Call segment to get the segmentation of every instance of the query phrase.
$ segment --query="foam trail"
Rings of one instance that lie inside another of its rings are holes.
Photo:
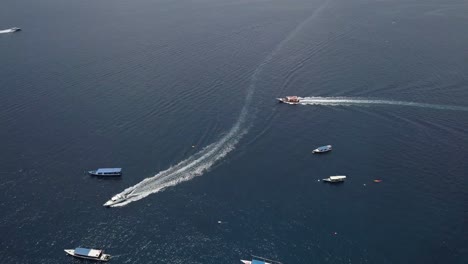
[[[266,57],[255,70],[251,78],[246,97],[245,102],[238,119],[229,132],[222,137],[216,142],[209,145],[197,153],[164,171],[161,171],[154,176],[145,179],[139,183],[126,189],[118,194],[124,194],[132,192],[132,196],[124,202],[113,205],[113,207],[123,206],[146,197],[151,194],[156,193],[166,188],[191,179],[202,174],[213,166],[216,162],[225,157],[228,153],[232,151],[240,140],[248,131],[250,124],[248,116],[251,106],[252,97],[256,86],[257,80],[263,69],[283,47],[288,42],[311,20],[322,10],[325,8],[329,1],[326,1],[307,18],[292,30]]]
[[[320,105],[341,106],[358,105],[356,106],[371,105],[384,105],[405,106],[412,107],[427,108],[441,110],[466,111],[468,111],[468,107],[460,106],[443,105],[412,102],[406,101],[381,100],[377,99],[351,98],[347,97],[305,97],[300,100],[300,104],[305,105]]]
[[[8,33],[12,33],[13,31],[11,29],[7,29],[5,30],[0,30],[0,34]]]

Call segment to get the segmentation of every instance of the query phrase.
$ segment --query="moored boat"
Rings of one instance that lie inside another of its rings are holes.
[[[335,183],[344,182],[346,178],[346,176],[342,175],[341,175],[339,176],[331,176],[328,178],[322,180],[325,182]]]
[[[283,98],[278,98],[276,99],[280,101],[279,102],[290,104],[297,104],[301,102],[299,101],[303,98],[296,96],[287,96]]]
[[[99,169],[91,171],[88,171],[88,174],[92,176],[113,177],[116,176],[121,176],[122,174],[122,169],[120,168],[99,168]]]
[[[107,262],[111,257],[112,256],[108,254],[104,254],[104,251],[99,249],[78,248],[74,248],[76,249],[65,249],[66,254],[70,255],[77,258],[88,259],[90,260],[103,261]]]
[[[325,145],[327,146],[322,146],[317,148],[312,151],[314,153],[323,153],[328,152],[332,150],[332,145]]]
[[[247,264],[282,264],[281,262],[268,259],[261,257],[256,256],[252,256],[252,260],[240,260],[242,263]]]

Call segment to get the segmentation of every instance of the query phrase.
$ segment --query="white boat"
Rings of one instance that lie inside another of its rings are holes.
[[[65,249],[64,251],[69,255],[78,258],[107,262],[111,257],[112,256],[108,254],[104,254],[103,250],[96,249],[80,248],[76,248],[74,249]]]
[[[103,205],[103,206],[108,207],[125,201],[135,195],[132,195],[132,194],[133,191],[126,194],[118,194],[114,196],[104,204]]]
[[[332,150],[332,145],[325,145],[327,146],[322,146],[317,148],[312,151],[314,153],[321,153],[328,152]]]
[[[12,28],[1,30],[0,31],[1,34],[6,33],[11,33],[19,31],[21,31],[21,29],[17,27],[14,27]]]
[[[278,98],[276,99],[280,101],[278,102],[280,102],[288,104],[297,104],[301,102],[299,101],[303,98],[302,97],[294,96],[287,96],[283,98]]]
[[[262,257],[254,256],[252,256],[252,260],[239,260],[243,263],[246,264],[282,264],[281,262],[267,259]]]
[[[322,180],[325,182],[336,183],[340,182],[344,182],[346,178],[346,176],[342,175],[338,176],[331,176],[328,178]]]

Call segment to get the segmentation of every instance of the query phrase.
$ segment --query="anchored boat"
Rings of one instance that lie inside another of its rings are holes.
[[[325,182],[335,183],[344,182],[346,178],[346,176],[341,175],[343,176],[331,176],[328,178],[322,180]]]
[[[282,264],[281,262],[267,259],[262,257],[254,256],[252,256],[252,260],[241,260],[242,263],[247,264]]]
[[[121,176],[122,174],[122,169],[120,168],[99,168],[99,169],[91,171],[88,171],[88,174],[92,176],[110,177]]]
[[[297,104],[301,102],[299,101],[303,98],[296,96],[287,96],[283,98],[278,98],[276,99],[280,101],[279,102],[290,104]]]
[[[317,148],[312,151],[314,153],[323,153],[328,152],[332,150],[332,145],[325,145],[327,146],[322,146]]]
[[[64,251],[69,255],[78,258],[93,260],[99,261],[103,261],[107,262],[111,257],[112,256],[108,254],[104,254],[103,250],[96,249],[80,248],[77,248],[73,249],[65,249]]]

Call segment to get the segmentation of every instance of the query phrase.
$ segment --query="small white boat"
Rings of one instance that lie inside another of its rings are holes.
[[[125,201],[131,197],[136,195],[132,195],[133,190],[132,192],[131,192],[124,194],[118,194],[114,196],[104,204],[103,205],[103,206],[108,207]]]
[[[13,33],[19,31],[21,31],[21,29],[17,27],[15,27],[11,28],[2,30],[0,30],[0,34],[7,33]]]
[[[278,101],[283,103],[290,104],[297,104],[301,102],[299,101],[303,98],[296,96],[287,96],[283,98],[277,98]]]
[[[338,176],[331,176],[328,178],[322,180],[325,182],[336,183],[340,182],[344,182],[346,178],[346,176],[342,175]]]
[[[252,256],[252,260],[239,260],[243,263],[246,264],[282,264],[281,262],[267,259],[262,257],[254,256]]]
[[[74,249],[65,249],[64,251],[69,255],[78,258],[107,262],[111,257],[112,256],[108,254],[104,254],[103,250],[94,249],[82,248],[76,248]]]
[[[325,145],[327,146],[322,146],[317,148],[312,151],[314,153],[323,153],[328,152],[332,150],[332,145]]]

